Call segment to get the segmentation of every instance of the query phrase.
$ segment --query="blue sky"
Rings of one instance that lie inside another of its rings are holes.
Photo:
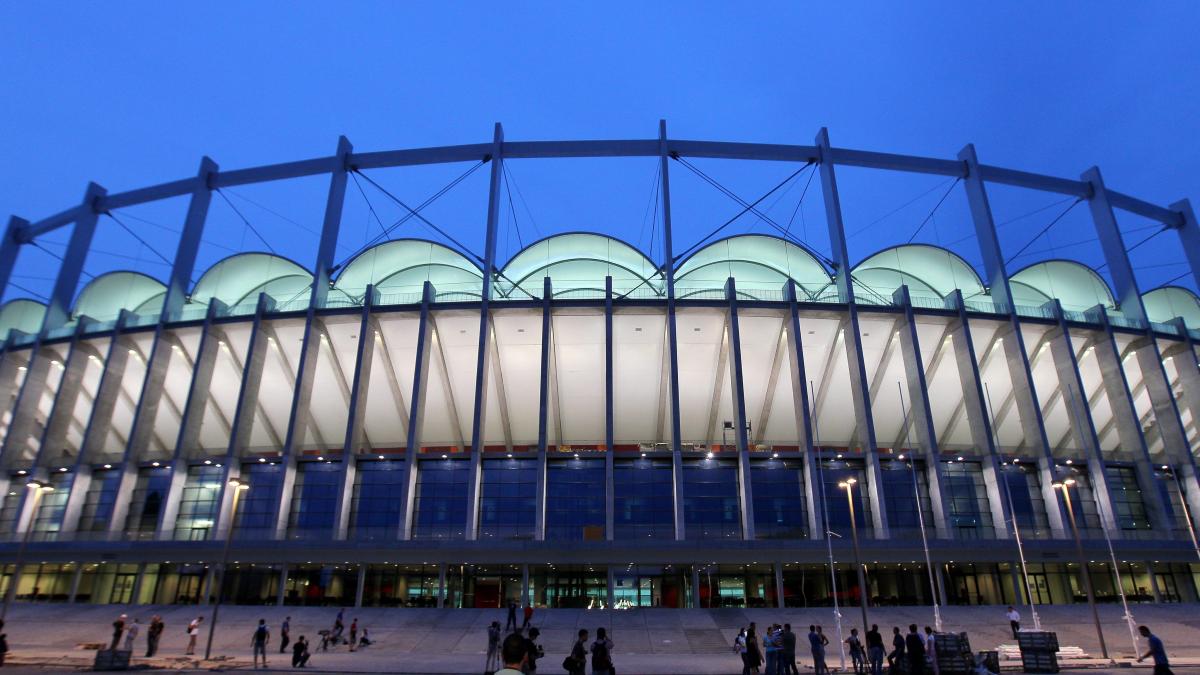
[[[983,162],[1071,177],[1099,164],[1110,187],[1165,205],[1186,196],[1200,203],[1200,48],[1194,38],[1200,6],[1195,3],[822,3],[428,3],[127,3],[3,3],[0,10],[0,212],[36,220],[76,203],[90,179],[115,192],[194,174],[203,154],[228,169],[330,154],[342,133],[361,151],[486,141],[499,120],[509,139],[652,138],[662,117],[674,137],[808,144],[824,125],[837,146],[948,157],[974,141]],[[655,162],[640,159],[509,163],[519,197],[503,224],[502,257],[540,235],[582,229],[605,231],[649,249]],[[914,240],[949,246],[978,266],[961,188],[939,179],[846,169],[840,173],[852,259],[909,239],[948,189],[951,193]],[[281,254],[311,265],[326,187],[323,178],[238,189],[214,200],[198,271],[232,252],[265,248],[230,204]],[[117,216],[150,246],[143,246],[116,221],[103,217],[88,274],[132,267],[163,278],[186,203],[181,199],[126,210]],[[675,163],[671,166],[677,252],[741,209]],[[1060,197],[997,188],[993,200],[1006,253],[1012,256],[1065,207]],[[431,207],[426,216],[474,249],[481,248],[487,172],[478,171]],[[1050,257],[1069,257],[1097,266],[1103,261],[1085,208],[1079,205],[1011,264],[1013,269]],[[380,230],[366,204],[390,224],[403,212],[366,183],[350,187],[339,252],[347,256]],[[697,160],[696,166],[750,201],[795,172],[796,166]],[[797,206],[804,184],[790,185],[769,212],[821,252],[828,252],[818,189]],[[1133,252],[1139,283],[1147,290],[1188,271],[1174,233],[1164,233]],[[374,171],[372,178],[409,203],[422,201],[468,167]],[[37,248],[22,253],[8,298],[47,292],[54,259]],[[1121,216],[1128,245],[1156,232],[1147,221]],[[770,231],[763,223],[742,219],[723,232]],[[438,237],[412,221],[396,231],[397,236]],[[61,250],[65,230],[46,236],[45,250]]]

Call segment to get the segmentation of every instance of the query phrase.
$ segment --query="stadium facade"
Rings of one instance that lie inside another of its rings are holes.
[[[0,284],[7,285],[19,250],[52,230],[69,226],[72,234],[48,303],[13,299],[0,310],[3,331],[0,547],[8,599],[100,603],[208,603],[221,585],[229,602],[484,607],[513,600],[547,606],[816,606],[861,595],[850,542],[855,523],[872,602],[1006,603],[1079,601],[1086,594],[1073,536],[1078,531],[1098,599],[1195,601],[1200,573],[1192,514],[1200,514],[1195,454],[1200,403],[1200,299],[1183,288],[1138,289],[1114,212],[1131,212],[1177,232],[1194,274],[1200,276],[1200,228],[1186,200],[1165,208],[1107,189],[1095,168],[1072,181],[980,164],[970,146],[950,160],[832,148],[823,129],[812,146],[670,140],[663,124],[656,140],[505,143],[499,125],[492,143],[356,154],[344,138],[331,157],[225,172],[206,158],[194,177],[116,195],[91,184],[81,204],[37,223],[12,218],[0,250]],[[533,243],[501,265],[494,252],[505,158],[656,157],[661,164],[662,261],[603,234],[565,233]],[[733,235],[677,257],[672,245],[670,175],[673,159],[696,157],[810,163],[819,176],[832,250],[828,260],[783,236]],[[482,262],[440,243],[405,238],[380,243],[334,271],[334,250],[350,171],[451,162],[482,163],[491,174]],[[848,260],[836,178],[839,165],[957,177],[965,189],[985,277],[951,250],[927,245],[894,246],[856,263]],[[212,193],[221,188],[318,174],[330,179],[324,225],[311,268],[265,252],[236,254],[203,271],[193,269]],[[1082,263],[1056,259],[1008,271],[986,195],[991,183],[1076,197],[1087,202],[1115,289]],[[104,273],[75,294],[100,213],[171,197],[190,199],[172,271],[166,283],[137,272]]]

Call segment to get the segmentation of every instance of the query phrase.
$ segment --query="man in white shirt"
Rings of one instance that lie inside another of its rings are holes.
[[[1020,628],[1020,615],[1013,606],[1009,606],[1005,617],[1009,620],[1014,640],[1018,638],[1017,634]]]

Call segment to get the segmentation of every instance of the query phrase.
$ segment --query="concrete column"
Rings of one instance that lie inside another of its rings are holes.
[[[615,452],[615,434],[614,411],[615,404],[613,318],[613,285],[611,276],[606,276],[605,284],[605,477],[606,519],[605,523],[606,540],[610,541],[614,540],[615,494],[615,472],[614,468]],[[609,606],[612,607],[611,596]]]
[[[355,596],[354,607],[359,608],[363,606],[367,567],[365,564],[359,564],[358,569],[357,582]]]
[[[33,463],[33,450],[30,446],[30,438],[35,430],[39,405],[46,389],[52,364],[58,360],[57,353],[53,350],[43,347],[40,336],[31,348],[25,377],[18,390],[12,411],[12,415],[0,454],[4,464],[9,467],[29,465]],[[23,456],[29,454],[28,460]]]
[[[406,540],[412,538],[413,517],[415,512],[416,484],[419,468],[419,452],[422,440],[424,414],[427,407],[425,398],[430,367],[430,358],[435,347],[434,342],[438,337],[435,332],[431,306],[436,297],[436,290],[427,280],[424,284],[418,329],[412,393],[410,397],[409,421],[406,448],[406,479],[402,497],[403,510],[400,526],[400,538]],[[476,521],[471,517],[471,524]]]
[[[138,460],[146,455],[153,438],[159,407],[162,401],[168,397],[165,388],[166,379],[174,352],[179,349],[178,340],[168,333],[164,325],[168,317],[165,313],[160,316],[139,392],[133,420],[120,463],[121,478],[118,484],[117,497],[109,530],[110,536],[123,530],[137,476]],[[76,470],[79,476],[86,464],[81,461]]]
[[[47,304],[47,308],[41,331],[42,336],[47,332],[66,325],[69,321],[72,304],[95,231],[100,212],[97,203],[108,193],[105,189],[94,183],[89,182],[66,249],[62,256],[62,262]]]
[[[553,342],[552,300],[553,296],[552,279],[547,275],[543,280],[539,377],[537,466],[535,492],[535,519],[534,536],[535,540],[545,540],[545,521],[547,470],[547,455],[552,378],[555,374],[552,361],[555,357]],[[557,432],[561,437],[561,428]]]
[[[615,574],[613,565],[608,565],[607,570],[606,595],[606,608],[613,611],[615,604]]]
[[[824,505],[817,500],[817,496],[822,488],[819,483],[819,475],[816,464],[819,460],[815,451],[811,448],[804,451],[803,462],[803,486],[808,516],[809,540],[824,540],[825,536],[823,524],[825,517],[823,510]]]
[[[691,566],[691,608],[700,608],[700,599],[699,586],[700,584],[698,568],[694,565]]]
[[[115,410],[119,397],[129,358],[136,354],[133,343],[124,337],[124,326],[132,315],[123,310],[114,329],[95,397],[77,459],[78,463],[89,462],[103,449],[110,431]]]
[[[945,605],[948,604],[945,586],[945,582],[944,565],[935,561],[934,566],[935,578],[937,586],[937,592],[941,605]]]
[[[776,602],[779,609],[785,609],[783,567],[782,563],[775,562],[773,565],[774,580],[776,592]]]
[[[264,325],[264,317],[274,306],[274,301],[265,293],[260,293],[250,333],[231,430],[230,442],[224,460],[224,473],[218,492],[220,505],[209,537],[214,540],[223,540],[235,516],[232,510],[232,490],[228,490],[228,481],[240,476],[242,456],[249,442],[259,401],[259,395],[267,351],[269,343]]]
[[[76,568],[73,574],[67,601],[70,605],[76,603],[79,588],[82,578],[84,564],[80,563]]]
[[[730,356],[727,360],[728,365],[735,430],[734,436],[738,459],[738,475],[742,536],[743,540],[753,540],[755,536],[753,509],[753,495],[745,403],[737,293],[734,277],[729,277],[725,286],[727,307],[726,317],[729,333]]]
[[[63,362],[63,373],[54,397],[51,410],[41,433],[34,465],[43,465],[49,461],[51,454],[56,460],[63,452],[68,432],[74,417],[76,406],[83,390],[83,381],[91,355],[99,359],[98,353],[91,344],[81,342],[81,336],[91,323],[88,317],[80,317],[65,358]],[[9,438],[5,439],[6,447],[12,436],[11,431]]]
[[[493,347],[490,303],[492,292],[493,278],[496,272],[496,247],[503,160],[502,152],[504,139],[502,126],[498,122],[495,126],[490,157],[491,165],[486,226],[479,322],[477,358],[475,366],[475,386],[473,406],[471,445],[471,476],[468,483],[468,514],[465,532],[467,540],[476,540],[478,531],[478,516],[482,471],[482,455],[485,442],[488,388],[489,390],[491,351]]]
[[[671,457],[672,461],[673,493],[675,525],[675,540],[680,541],[685,540],[686,528],[684,506],[683,471],[683,467],[681,451],[672,449]]]
[[[276,599],[276,606],[282,606],[285,604],[286,596],[286,589],[288,574],[288,564],[281,564],[280,566]]]
[[[1155,567],[1153,561],[1145,561],[1145,565],[1147,569],[1147,573],[1149,580],[1152,595],[1154,603],[1162,603],[1163,601],[1160,588],[1157,581]]]
[[[681,433],[678,364],[678,341],[676,315],[675,274],[676,263],[673,251],[673,235],[669,171],[669,161],[670,153],[665,120],[659,120],[659,153],[663,225],[662,230],[663,272],[665,276],[665,287],[667,298],[667,339],[668,394],[670,413],[671,448],[677,456],[682,447]],[[681,507],[681,476],[676,472],[677,539],[683,539],[683,524]]]
[[[1023,597],[1023,587],[1021,570],[1019,561],[1010,561],[1010,578],[1012,586],[1013,600],[1010,604],[1017,605],[1024,604]]]
[[[146,573],[147,563],[140,563],[138,566],[131,594],[131,604],[135,605],[142,604],[139,600],[144,582]]]
[[[438,593],[436,601],[436,605],[439,610],[445,607],[446,593],[446,577],[447,567],[445,563],[440,563],[438,566],[439,581],[438,579]]]
[[[1182,391],[1181,405],[1190,412],[1192,419],[1200,420],[1200,366],[1197,362],[1197,346],[1182,319],[1177,318],[1174,322],[1183,338],[1183,342],[1176,347],[1167,350],[1163,355],[1172,362],[1178,375]],[[1187,502],[1192,513],[1200,513],[1200,484],[1197,480],[1197,472],[1193,460],[1184,459],[1179,462],[1178,474]],[[1172,504],[1172,511],[1176,508]]]
[[[941,538],[952,538],[946,519],[943,485],[943,468],[929,401],[929,395],[925,372],[925,361],[921,350],[914,312],[907,285],[902,285],[893,295],[894,302],[902,307],[904,314],[899,323],[898,329],[906,379],[908,413],[911,417],[920,449],[924,456],[925,472],[935,532]]]
[[[87,364],[90,345],[80,345],[80,337],[91,321],[86,317],[80,317],[64,359],[59,361],[52,350],[35,345],[29,371],[18,396],[17,404],[4,441],[1,455],[9,466],[22,462],[30,447],[32,437],[36,436],[40,439],[32,458],[32,465],[37,466],[43,463],[48,447],[61,451],[70,421],[73,417]],[[40,402],[55,368],[62,372],[49,415],[39,435],[37,432]]]
[[[333,535],[335,540],[348,540],[353,496],[353,491],[357,470],[357,455],[343,455],[342,460],[341,473],[337,503],[335,507],[334,530]]]
[[[522,579],[522,607],[530,606],[531,594],[529,568],[528,564],[523,564],[521,567]]]
[[[804,360],[802,331],[795,282],[790,280],[783,285],[784,298],[788,305],[788,315],[785,319],[785,333],[787,341],[787,353],[792,384],[793,405],[798,443],[803,456],[803,486],[807,509],[809,538],[813,540],[823,540],[822,515],[815,497],[817,486],[813,469],[815,459],[813,430],[810,403],[809,381]]]

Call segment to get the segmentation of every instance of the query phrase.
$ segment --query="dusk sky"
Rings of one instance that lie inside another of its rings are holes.
[[[77,203],[90,180],[114,192],[194,175],[203,154],[231,169],[332,154],[341,133],[360,151],[484,142],[500,121],[509,140],[650,138],[662,117],[675,138],[809,144],[824,125],[836,146],[950,158],[971,141],[985,163],[1074,178],[1096,164],[1111,188],[1164,205],[1186,197],[1200,204],[1200,47],[1195,39],[1200,6],[1193,2],[1117,3],[754,3],[448,3],[422,7],[406,3],[9,3],[0,4],[0,212],[37,220]],[[509,161],[515,199],[502,220],[501,259],[540,236],[570,230],[606,231],[651,253],[655,159]],[[961,184],[939,177],[839,169],[852,260],[911,239],[949,247],[980,267]],[[196,276],[227,254],[268,248],[311,267],[328,179],[314,178],[231,190],[214,197]],[[991,194],[1010,271],[1049,257],[1073,258],[1097,268],[1103,261],[1085,205],[1076,206],[1036,243],[1029,240],[1071,204],[1064,197],[996,187]],[[181,198],[103,216],[87,274],[133,268],[163,279],[187,201]],[[741,208],[675,162],[671,166],[676,252],[686,249]],[[482,249],[487,171],[477,171],[423,213],[475,251]],[[819,189],[804,190],[807,171],[765,202],[771,215],[820,253],[829,253]],[[338,258],[349,255],[404,212],[367,182],[349,186]],[[1131,253],[1143,291],[1167,282],[1195,288],[1175,235],[1167,231]],[[694,165],[750,202],[801,168],[797,165],[697,160]],[[47,294],[67,231],[63,228],[23,251],[6,298]],[[370,177],[410,204],[421,202],[467,169],[467,165],[373,171]],[[1119,213],[1128,247],[1158,231],[1149,221]],[[772,231],[761,221],[743,217],[721,233]],[[441,239],[413,219],[392,235]]]

